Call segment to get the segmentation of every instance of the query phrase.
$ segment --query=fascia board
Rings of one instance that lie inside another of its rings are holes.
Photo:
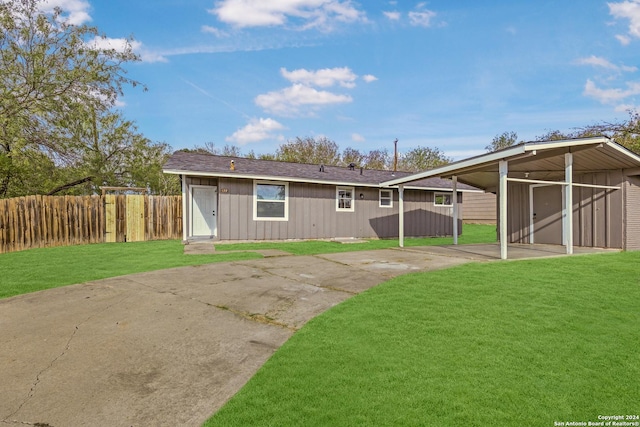
[[[620,145],[620,144],[608,142],[606,145],[611,148],[628,157],[635,162],[639,164],[640,164],[640,156],[625,147]]]
[[[380,184],[343,181],[338,181],[318,180],[288,177],[251,175],[231,174],[220,173],[202,172],[187,171],[170,169],[167,169],[162,172],[169,174],[211,177],[242,179],[267,180],[272,181],[292,182],[329,185],[360,187],[380,188]],[[446,189],[446,187],[441,188],[421,187],[415,186],[414,189],[429,191],[437,191]]]
[[[603,137],[594,137],[590,138],[586,138],[571,140],[563,140],[540,142],[528,143],[524,143],[525,151],[546,150],[550,149],[559,148],[587,145],[607,144],[611,141],[607,138]]]

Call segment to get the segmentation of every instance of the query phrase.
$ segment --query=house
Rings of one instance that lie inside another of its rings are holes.
[[[604,136],[556,141],[528,142],[419,173],[382,182],[382,186],[405,186],[424,179],[441,178],[463,183],[497,194],[498,214],[498,232],[502,259],[507,259],[508,243],[565,245],[568,254],[573,253],[573,246],[612,248],[631,250],[640,250],[640,156]]]
[[[461,219],[454,226],[451,221],[454,205],[462,207],[463,193],[481,191],[467,185],[459,185],[456,190],[457,199],[452,198],[452,184],[450,180],[438,178],[420,179],[403,188],[403,203],[399,203],[400,195],[398,188],[381,188],[380,182],[411,175],[411,173],[363,169],[352,165],[345,167],[311,164],[304,164],[211,155],[178,151],[171,156],[164,168],[164,173],[180,175],[182,184],[183,206],[183,240],[209,236],[218,240],[252,240],[317,239],[347,237],[362,238],[385,238],[398,237],[400,209],[410,225],[404,228],[404,236],[439,236],[452,235],[455,227],[460,234],[462,228]]]

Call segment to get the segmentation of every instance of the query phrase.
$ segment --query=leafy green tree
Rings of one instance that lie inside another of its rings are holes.
[[[338,146],[335,142],[325,137],[321,137],[317,139],[310,137],[301,138],[296,136],[296,139],[280,145],[275,154],[275,160],[290,162],[315,164],[336,165],[340,164],[340,156]]]
[[[187,149],[182,151],[200,152],[211,154],[232,157],[245,157],[242,153],[240,147],[228,144],[226,144],[221,148],[216,147],[215,143],[211,142],[205,142],[202,146],[196,145],[193,150]]]
[[[24,174],[44,173],[53,166],[58,169],[69,167],[78,157],[77,141],[70,139],[67,127],[86,120],[93,114],[102,114],[114,106],[118,96],[122,95],[124,86],[135,86],[139,83],[127,77],[122,64],[139,59],[133,52],[130,39],[121,49],[100,47],[105,37],[95,28],[84,25],[72,25],[65,22],[60,9],[56,8],[53,13],[44,13],[38,7],[40,0],[2,0],[0,6],[0,197],[22,195],[24,191],[47,192],[47,180],[52,176],[62,177],[67,171],[47,176],[29,177]],[[38,181],[42,182],[40,186],[31,185]]]
[[[485,151],[491,152],[510,147],[517,144],[518,137],[516,132],[510,131],[512,132],[505,132],[501,134],[495,136],[490,144],[485,147]]]
[[[364,165],[367,169],[384,170],[389,168],[390,164],[390,157],[388,151],[385,149],[375,149],[377,150],[372,150],[367,153],[364,159]]]
[[[341,163],[344,165],[348,165],[352,163],[359,167],[364,167],[365,163],[366,155],[360,151],[352,147],[348,147],[343,150]]]
[[[398,162],[398,169],[400,170],[414,172],[422,171],[430,169],[446,164],[451,163],[452,159],[448,157],[438,148],[421,147],[419,146],[409,151],[401,156]]]

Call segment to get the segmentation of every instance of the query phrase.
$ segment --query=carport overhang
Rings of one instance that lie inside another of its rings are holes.
[[[606,137],[592,137],[575,139],[523,143],[507,148],[453,163],[405,177],[383,182],[380,186],[398,188],[400,196],[399,205],[400,247],[404,244],[403,192],[405,184],[427,178],[437,177],[452,180],[454,194],[458,181],[498,195],[499,217],[499,237],[502,259],[507,259],[507,207],[507,182],[513,182],[546,185],[562,185],[564,192],[563,239],[567,254],[573,253],[572,233],[567,231],[573,229],[572,216],[565,213],[573,210],[572,190],[576,186],[617,190],[621,187],[573,183],[574,174],[614,170],[625,170],[635,174],[640,174],[640,157],[636,154]],[[454,244],[457,244],[457,227],[458,219],[457,198],[453,197]]]

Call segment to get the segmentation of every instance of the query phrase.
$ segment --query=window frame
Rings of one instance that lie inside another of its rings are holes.
[[[253,187],[253,221],[288,221],[289,217],[289,182],[258,180],[254,180]],[[258,185],[271,185],[284,186],[285,190],[285,196],[284,200],[263,200],[267,202],[280,202],[284,204],[284,217],[262,217],[258,216],[258,205],[259,201],[263,201],[262,199],[258,199]]]
[[[453,205],[453,193],[451,192],[435,192],[434,195],[434,200],[433,202],[434,206],[441,207],[452,207]],[[443,203],[436,203],[439,196],[443,196]],[[448,197],[450,203],[448,204],[444,203],[446,201],[446,197]]]
[[[336,186],[336,212],[354,212],[355,208],[355,187],[343,186]],[[340,208],[340,191],[349,191],[351,194],[351,199],[350,208]]]
[[[379,192],[379,207],[382,208],[393,208],[393,190],[391,189],[380,189]],[[389,200],[389,204],[387,205],[383,205],[382,203],[383,199],[387,199]],[[382,193],[384,192],[389,192],[389,196],[387,197],[383,197]]]

